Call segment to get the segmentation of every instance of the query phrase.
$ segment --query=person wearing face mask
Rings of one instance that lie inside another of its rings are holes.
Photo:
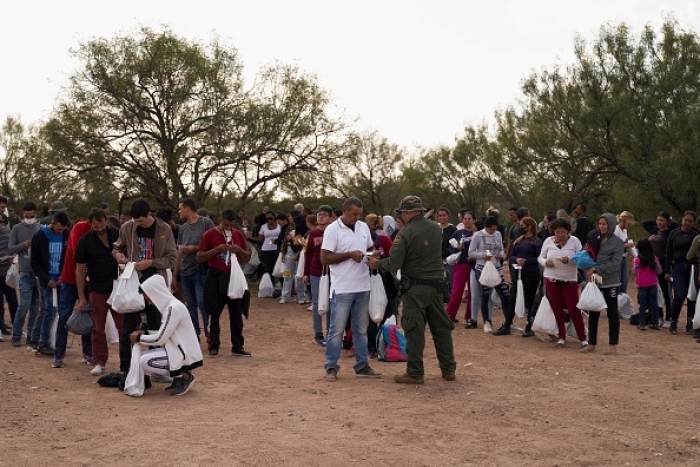
[[[12,228],[7,252],[18,255],[19,269],[20,302],[13,322],[12,343],[13,347],[19,347],[28,310],[29,316],[27,324],[27,345],[33,349],[38,348],[40,325],[43,315],[43,309],[41,305],[41,293],[37,279],[32,269],[30,258],[31,252],[31,238],[40,230],[40,226],[37,222],[37,206],[31,201],[25,204],[22,211],[23,221]]]

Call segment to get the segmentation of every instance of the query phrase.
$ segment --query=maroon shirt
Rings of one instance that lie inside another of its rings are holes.
[[[247,248],[246,239],[240,231],[236,229],[232,229],[232,236],[230,242],[226,242],[226,239],[221,229],[217,227],[207,230],[202,237],[199,246],[199,251],[205,252],[213,249],[222,244],[237,245],[246,251]],[[226,272],[230,272],[230,264],[225,264],[227,253],[219,253],[208,260],[208,266]],[[242,259],[235,255],[240,263]]]
[[[304,270],[304,276],[322,276],[323,266],[320,259],[321,247],[323,240],[324,231],[318,229],[314,229],[308,234],[306,250],[304,256],[305,261]]]

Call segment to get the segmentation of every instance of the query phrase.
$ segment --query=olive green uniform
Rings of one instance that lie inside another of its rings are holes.
[[[407,339],[407,374],[422,378],[424,374],[423,361],[423,353],[425,345],[425,324],[429,324],[442,374],[454,374],[456,369],[451,332],[455,326],[444,310],[443,295],[434,285],[414,284],[403,294],[403,312],[401,324]],[[427,282],[443,280],[443,270],[441,254],[442,246],[442,234],[439,225],[419,215],[412,218],[397,235],[392,246],[390,257],[379,261],[376,267],[381,271],[395,274],[400,268],[402,277]]]

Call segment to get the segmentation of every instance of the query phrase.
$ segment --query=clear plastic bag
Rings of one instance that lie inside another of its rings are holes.
[[[330,311],[330,273],[323,271],[326,273],[320,277],[319,286],[318,310],[318,314],[322,316]]]
[[[587,283],[582,292],[578,302],[577,307],[581,310],[596,312],[599,312],[608,308],[602,293],[596,284],[594,280]]]
[[[143,395],[145,388],[145,377],[144,372],[140,364],[141,352],[140,344],[133,344],[132,349],[131,365],[124,384],[124,394],[134,397],[140,397]]]
[[[496,267],[492,261],[487,261],[482,271],[480,276],[479,281],[484,287],[493,288],[498,286],[502,281],[501,277]]]
[[[271,279],[270,274],[266,273],[263,275],[259,285],[258,298],[269,298],[273,297],[275,289]]]
[[[549,301],[545,295],[542,300],[538,309],[531,329],[536,332],[540,332],[551,335],[558,336],[558,327],[557,322]]]
[[[248,289],[248,284],[242,269],[237,259],[236,255],[231,255],[231,269],[227,293],[228,297],[232,299],[240,299]]]
[[[388,299],[386,294],[381,275],[379,274],[372,274],[370,280],[369,314],[371,320],[375,323],[379,323],[383,320]]]

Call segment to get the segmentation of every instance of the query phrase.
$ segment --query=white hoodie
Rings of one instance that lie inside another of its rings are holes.
[[[141,288],[162,315],[162,323],[158,331],[150,331],[140,337],[139,342],[146,345],[155,346],[163,346],[167,354],[171,376],[177,376],[183,371],[188,371],[203,365],[203,356],[188,310],[185,305],[173,296],[161,275],[156,274],[142,283]]]

